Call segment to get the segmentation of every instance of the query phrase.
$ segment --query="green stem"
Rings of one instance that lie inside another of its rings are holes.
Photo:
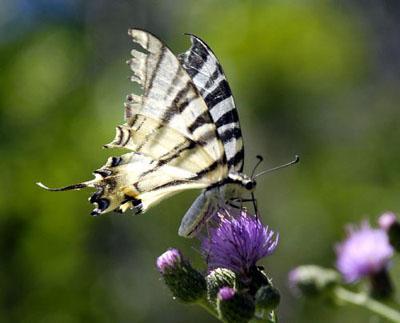
[[[275,311],[272,311],[271,314],[271,321],[272,323],[276,323],[278,322],[278,318]]]
[[[357,305],[368,309],[376,314],[393,322],[400,322],[400,312],[397,311],[390,307],[371,298],[367,294],[356,293],[348,290],[342,287],[337,287],[332,291],[336,299],[348,304]]]
[[[219,316],[217,311],[216,310],[207,300],[203,299],[200,300],[195,303],[197,304],[206,310],[212,315],[218,319],[221,320]]]

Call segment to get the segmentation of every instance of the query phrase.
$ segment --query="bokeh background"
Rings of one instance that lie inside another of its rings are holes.
[[[128,27],[144,28],[158,35],[177,53],[185,51],[190,44],[185,32],[195,33],[207,41],[221,61],[231,85],[239,110],[246,147],[246,170],[251,170],[259,153],[265,157],[264,169],[286,162],[297,152],[303,159],[298,166],[274,173],[259,180],[257,193],[264,222],[281,233],[281,241],[276,253],[262,262],[283,294],[279,314],[281,322],[382,322],[363,311],[353,308],[336,308],[295,298],[289,292],[286,276],[289,270],[298,264],[315,263],[330,267],[335,265],[334,244],[344,238],[344,224],[369,219],[373,224],[381,212],[388,210],[399,211],[400,171],[400,2],[367,0],[284,1],[108,0],[87,1],[69,0],[2,0],[0,4],[0,278],[0,322],[216,322],[198,307],[183,305],[172,299],[154,266],[155,258],[170,246],[179,247],[199,267],[203,266],[196,241],[179,238],[177,232],[181,217],[198,192],[188,192],[169,199],[142,216],[118,215],[90,217],[89,192],[50,193],[40,189],[34,183],[40,180],[51,186],[58,186],[92,178],[91,171],[102,165],[111,152],[100,147],[114,138],[114,126],[123,121],[123,101],[133,86],[126,78],[131,74],[125,63],[132,45],[127,35]],[[392,268],[395,283],[400,289],[399,267],[395,262]]]

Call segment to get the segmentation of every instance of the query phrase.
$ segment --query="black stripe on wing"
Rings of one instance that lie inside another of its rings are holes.
[[[151,190],[154,191],[164,189],[173,186],[177,186],[179,185],[188,183],[199,180],[211,172],[216,170],[219,168],[217,167],[222,167],[224,160],[216,160],[211,164],[191,177],[185,179],[177,180],[170,181],[159,185],[152,188]]]
[[[228,83],[225,79],[221,79],[217,87],[211,92],[205,93],[204,99],[206,103],[210,110],[212,110],[216,105],[222,101],[227,99],[232,98],[232,93]],[[232,111],[231,113],[237,115],[237,111]],[[234,103],[233,101],[232,99],[232,103]]]
[[[183,67],[190,76],[206,103],[213,121],[216,125],[219,137],[224,137],[224,144],[225,152],[228,162],[228,168],[233,168],[240,173],[243,169],[244,154],[242,136],[239,123],[239,119],[230,87],[227,81],[222,68],[215,55],[206,43],[194,35],[190,35],[192,44],[189,50],[179,55],[179,59]],[[226,132],[224,126],[233,122],[238,123],[234,131]],[[232,138],[227,138],[228,134],[232,134]],[[225,145],[229,141],[229,146]]]
[[[207,60],[209,54],[205,47],[198,44],[198,39],[194,36],[192,36],[192,46],[190,49],[190,51],[179,55],[178,57],[182,64],[185,69],[191,78],[195,77],[200,71]],[[214,78],[218,76],[218,72],[215,72]],[[201,87],[198,88],[201,90]]]

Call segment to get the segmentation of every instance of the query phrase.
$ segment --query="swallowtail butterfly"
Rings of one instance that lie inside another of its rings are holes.
[[[139,50],[133,49],[128,63],[133,72],[131,80],[139,84],[142,90],[141,95],[133,94],[128,95],[125,104],[125,123],[116,127],[116,135],[113,141],[104,147],[109,148],[126,148],[129,152],[120,156],[110,157],[105,165],[94,171],[95,179],[61,188],[49,188],[38,182],[42,188],[55,191],[61,191],[91,187],[97,190],[88,200],[95,205],[92,216],[112,211],[124,212],[130,208],[136,213],[144,213],[152,206],[171,195],[187,189],[202,189],[201,193],[184,216],[179,231],[180,236],[190,237],[204,221],[207,215],[220,206],[253,190],[255,186],[255,180],[243,174],[244,150],[238,115],[229,85],[217,58],[205,42],[191,34],[191,46],[189,50],[177,56],[162,42],[149,32],[138,29],[130,29],[129,34]]]

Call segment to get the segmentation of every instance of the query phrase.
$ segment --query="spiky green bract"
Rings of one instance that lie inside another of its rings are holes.
[[[237,279],[236,275],[232,270],[224,268],[218,268],[213,270],[206,276],[207,290],[207,297],[208,301],[215,305],[216,301],[217,295],[220,289],[224,287],[229,287],[237,289]]]
[[[255,305],[253,299],[247,294],[242,293],[238,292],[232,288],[224,287],[218,292],[217,299],[217,309],[220,317],[224,322],[229,323],[247,323],[254,316],[255,310]]]
[[[191,303],[196,301],[205,297],[207,289],[205,279],[202,274],[192,267],[190,263],[182,257],[182,255],[174,249],[170,249],[158,258],[157,262],[157,266],[165,283],[171,291],[174,297],[184,302]]]
[[[289,274],[289,282],[294,291],[303,295],[307,297],[315,297],[325,295],[329,293],[340,281],[340,275],[334,270],[321,267],[313,265],[303,265],[305,266],[300,266],[292,270]]]

